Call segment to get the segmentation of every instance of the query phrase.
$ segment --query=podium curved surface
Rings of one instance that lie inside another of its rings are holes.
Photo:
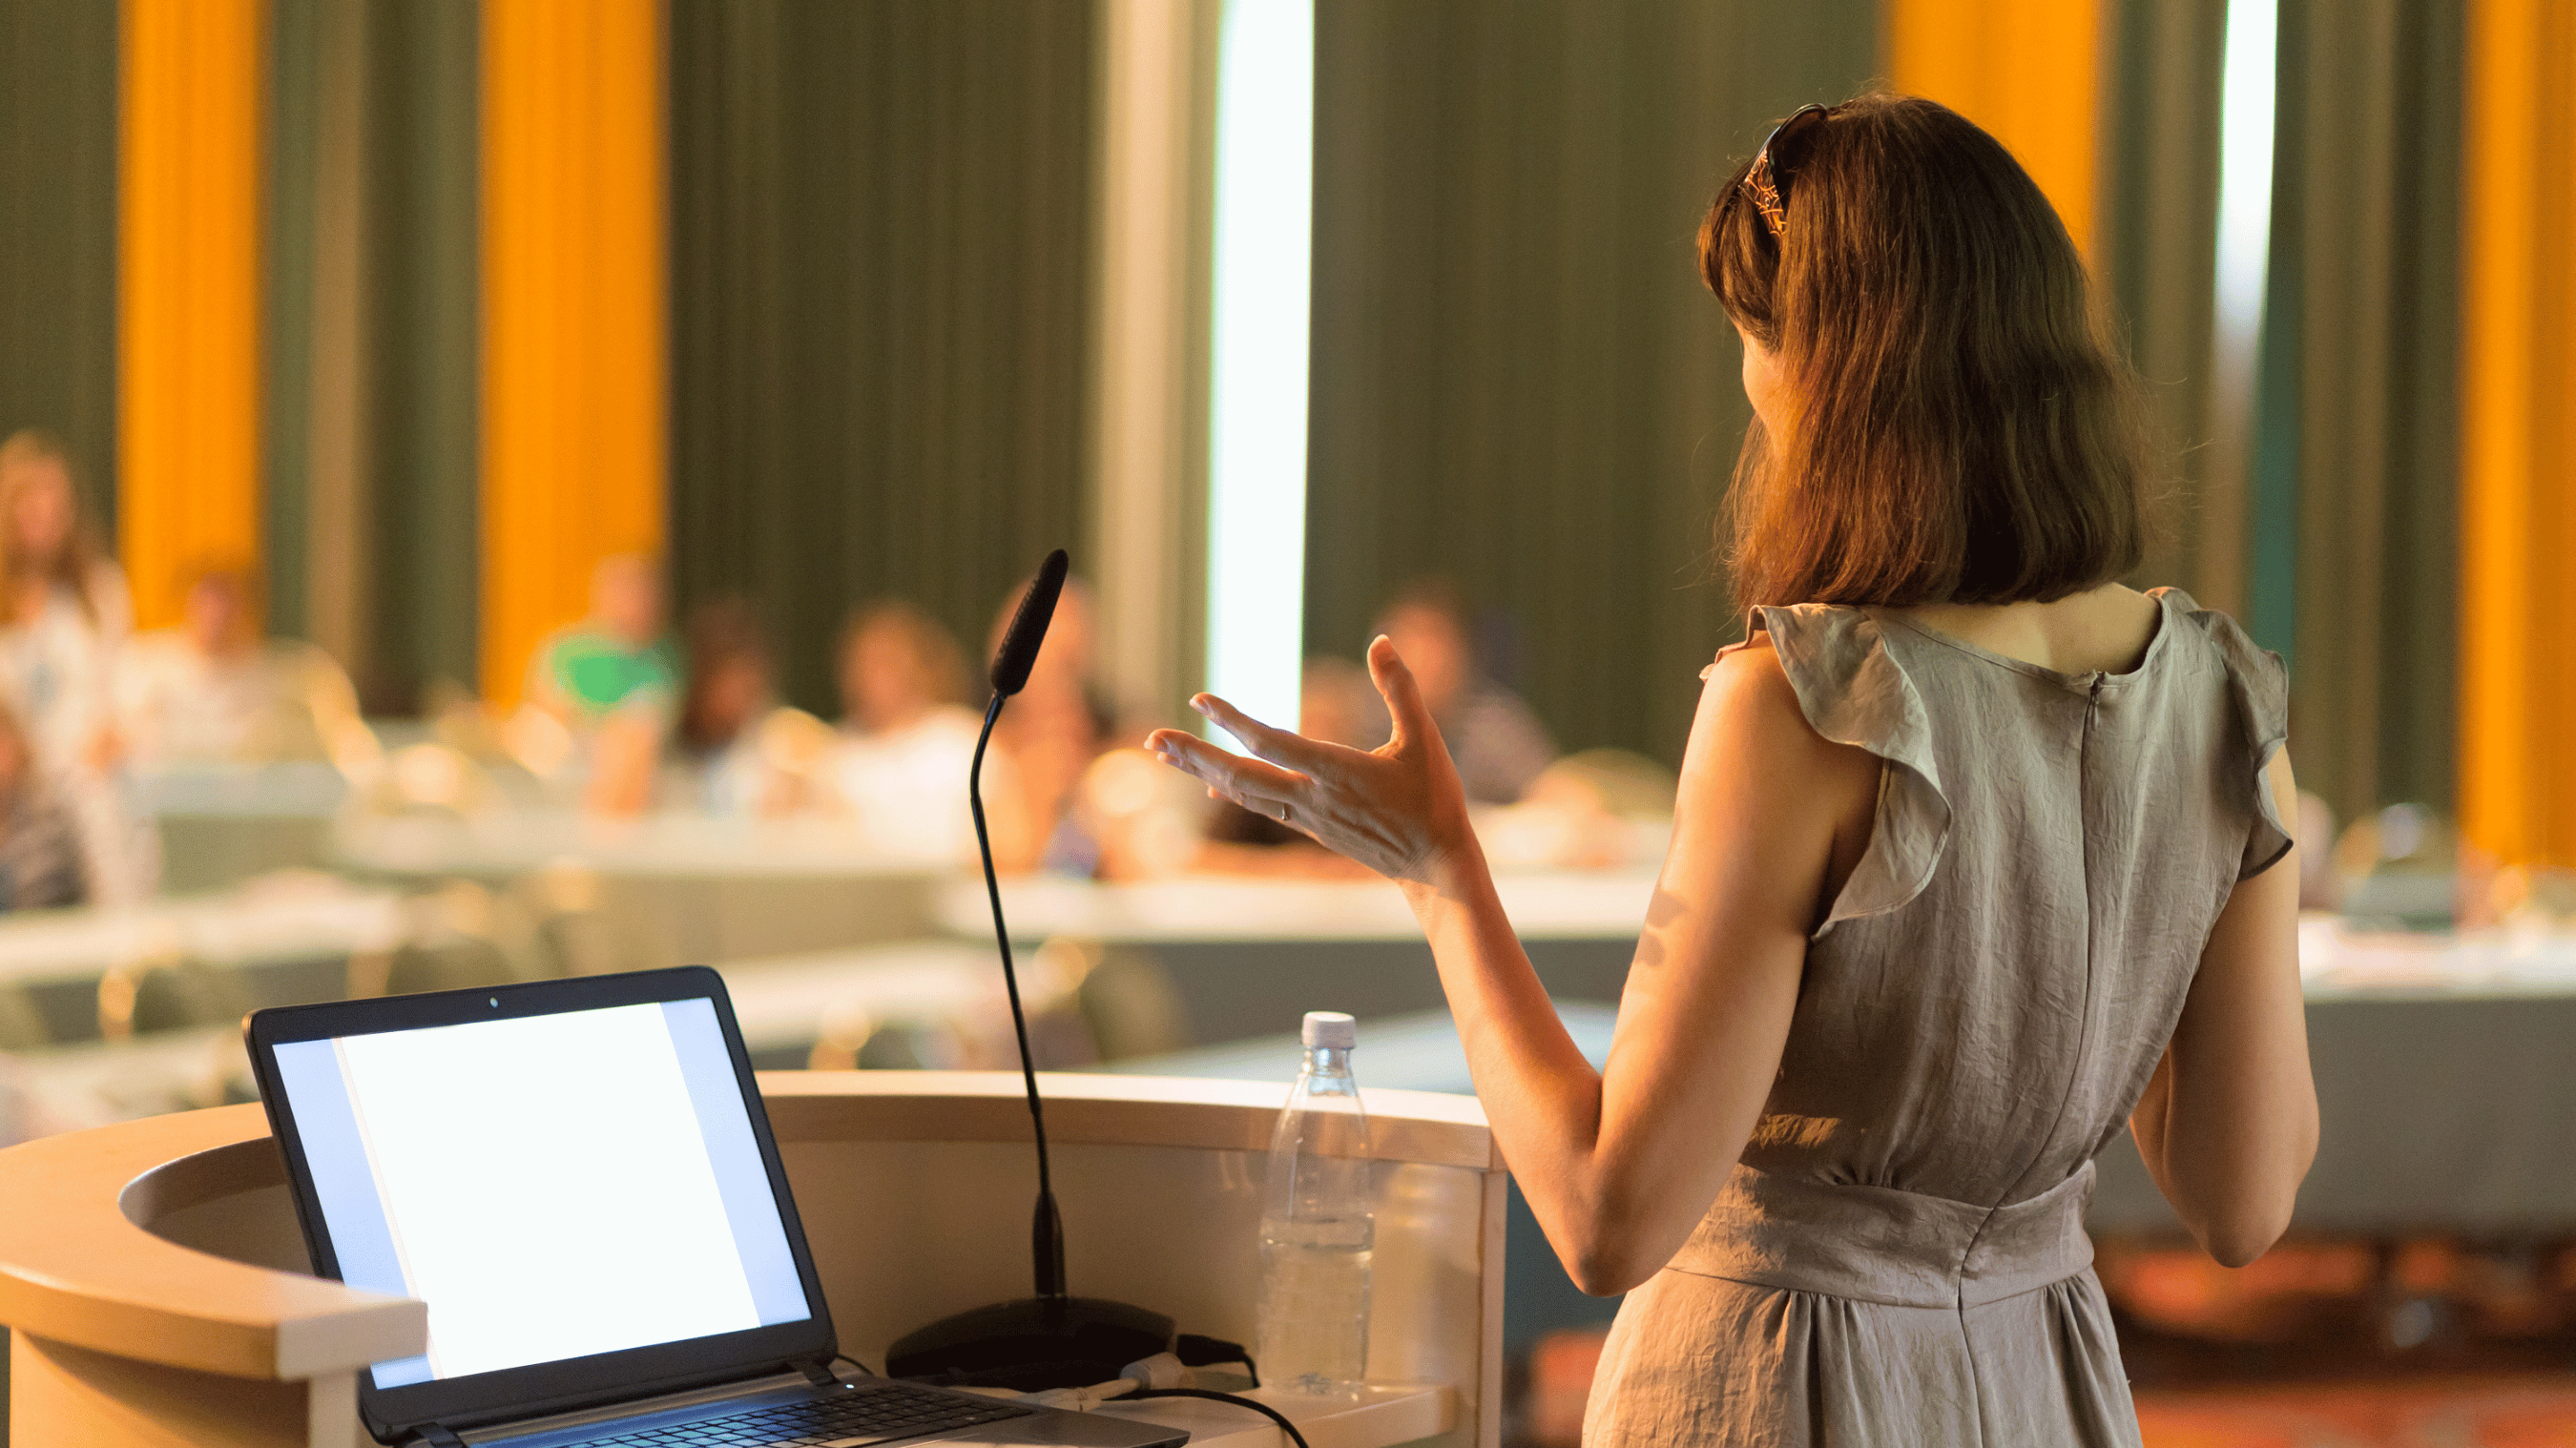
[[[310,1277],[278,1155],[256,1104],[146,1118],[0,1150],[0,1320],[12,1328],[11,1441],[19,1445],[356,1445],[355,1375],[369,1363],[423,1350],[426,1306]],[[844,1350],[872,1364],[900,1332],[957,1308],[1025,1293],[1030,1125],[1016,1072],[766,1072],[763,1093]],[[1041,1078],[1076,1291],[1140,1301],[1176,1315],[1185,1331],[1250,1341],[1263,1158],[1281,1100],[1278,1087],[1256,1083],[1046,1073]],[[1380,1200],[1370,1374],[1374,1381],[1443,1386],[1437,1418],[1407,1418],[1449,1448],[1490,1448],[1499,1441],[1503,1168],[1472,1097],[1369,1091]]]

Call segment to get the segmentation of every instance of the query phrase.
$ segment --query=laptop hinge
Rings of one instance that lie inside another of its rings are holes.
[[[831,1359],[805,1361],[799,1364],[804,1374],[815,1386],[823,1388],[837,1388],[845,1386],[832,1370]]]
[[[467,1448],[463,1441],[442,1424],[432,1422],[421,1425],[414,1430],[412,1440],[416,1444],[424,1445],[428,1448]]]

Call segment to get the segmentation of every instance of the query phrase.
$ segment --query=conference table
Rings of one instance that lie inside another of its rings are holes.
[[[2332,917],[2310,917],[2300,932],[2310,1048],[2324,1126],[2317,1160],[2300,1194],[2293,1231],[2314,1236],[2387,1239],[2426,1235],[2505,1241],[2547,1240],[2576,1232],[2576,992],[2576,936],[2499,932],[2470,939],[2349,932]],[[1435,997],[1429,1005],[1363,1019],[1355,1065],[1364,1090],[1378,1087],[1463,1092],[1473,1089],[1454,1025]],[[1610,1304],[1584,1297],[1558,1267],[1516,1189],[1511,1196],[1504,1339],[1516,1351],[1549,1331],[1607,1320]],[[2183,1232],[2124,1131],[2101,1157],[2088,1227],[2145,1245],[2183,1240]],[[1292,1024],[1263,1036],[1100,1067],[1121,1073],[1267,1081],[1284,1092],[1302,1058]],[[1229,916],[1212,910],[1185,918],[1153,898],[1082,901],[1065,895],[1050,903],[1096,927],[1132,922],[1131,940],[1182,941],[1204,950]],[[1558,1011],[1575,1042],[1597,1066],[1606,1060],[1617,1011],[1610,1000],[1560,997]],[[1337,918],[1315,920],[1317,943],[1349,945],[1365,905]],[[1428,958],[1415,962],[1405,978],[1427,978]]]
[[[1342,1010],[1366,1020],[1435,1008],[1443,1003],[1428,948],[1399,890],[1383,881],[1316,881],[1205,877],[1148,883],[1112,885],[1034,877],[1004,883],[1003,904],[1014,940],[1032,943],[1059,937],[1077,938],[1155,961],[1168,976],[1180,1000],[1193,1042],[1212,1044],[1294,1030],[1308,1009]],[[1656,877],[1649,871],[1500,873],[1495,883],[1540,979],[1558,1000],[1616,1002],[1653,895]],[[980,881],[951,881],[939,894],[935,916],[958,939],[991,938],[991,919]]]
[[[679,813],[610,820],[567,810],[507,809],[468,815],[435,812],[347,817],[334,828],[330,849],[332,865],[361,879],[400,883],[461,879],[497,886],[547,872],[577,871],[597,883],[602,908],[631,921],[668,962],[723,961],[916,938],[939,933],[927,912],[938,887],[957,872],[953,864],[871,850],[844,822],[821,818],[738,819]]]
[[[2576,1232],[2576,994],[2576,935],[2530,928],[2467,937],[2353,932],[2329,916],[2304,919],[2300,931],[2307,1032],[2322,1121],[2318,1156],[2300,1193],[2294,1223],[2301,1231],[2390,1237],[2423,1234],[2532,1239]],[[2094,1230],[2178,1235],[2180,1227],[2154,1187],[2125,1132],[2103,1156],[2091,1220]]]
[[[2576,1231],[2576,964],[2576,931],[2533,925],[2466,935],[2363,932],[2321,913],[2302,920],[2299,939],[2310,1043],[2324,1126],[2319,1156],[2299,1201],[2298,1226],[2322,1232],[2519,1234]],[[1462,1056],[1418,1034],[1444,1005],[1427,950],[1398,892],[1378,883],[1195,881],[1125,887],[1035,879],[1006,887],[1003,900],[1015,938],[1079,935],[1154,958],[1170,976],[1201,1044],[1224,1048],[1196,1060],[1220,1075],[1297,1058],[1285,1042],[1306,1009],[1337,1009],[1408,1032],[1403,1084],[1467,1090]],[[1654,887],[1650,874],[1501,876],[1497,885],[1539,973],[1566,1013],[1606,1045],[1607,1022]],[[2104,1157],[2091,1220],[2097,1230],[2156,1234],[2180,1230],[2123,1133]],[[952,888],[941,900],[941,918],[961,939],[990,928],[981,893]],[[1367,1051],[1363,1034],[1362,1079],[1390,1053]]]
[[[803,1068],[818,1045],[845,1039],[854,1048],[879,1028],[912,1028],[951,1044],[947,1055],[922,1064],[970,1067],[1005,1065],[1010,1041],[1003,991],[988,948],[954,941],[931,940],[733,963],[721,967],[747,1047],[759,1069]],[[91,1128],[134,1118],[254,1099],[239,1024],[227,1023],[148,1033],[119,1041],[87,1040],[0,1058],[0,1087],[12,1088],[38,1134]],[[1046,993],[1033,993],[1034,1009],[1057,1010],[1061,1002]],[[343,991],[313,992],[311,999],[334,999]],[[0,1122],[0,1145],[6,1145],[6,1122]]]
[[[242,994],[241,1007],[346,995],[350,958],[393,948],[414,928],[400,893],[312,872],[284,872],[226,892],[154,899],[126,907],[20,912],[0,916],[0,1045],[23,1046],[39,1041],[72,1042],[118,1033],[114,985],[103,995],[102,983],[172,966],[219,973]]]
[[[2576,933],[2535,929],[2457,936],[2360,933],[2319,915],[2300,926],[2310,1041],[2325,1125],[2318,1161],[2300,1200],[2299,1224],[2319,1231],[2528,1233],[2576,1230],[2576,1225]],[[1427,1017],[1444,1006],[1428,952],[1398,892],[1383,883],[1196,879],[1127,886],[1037,877],[1007,884],[1003,902],[1025,966],[1048,940],[1075,941],[1158,974],[1178,1009],[1177,1040],[1208,1048],[1285,1039],[1308,1009],[1348,1010],[1382,1046],[1361,1059],[1386,1063],[1382,1025]],[[1005,1039],[986,897],[974,878],[915,870],[901,938],[869,938],[888,923],[867,921],[819,948],[695,954],[726,971],[754,1048],[766,1066],[851,1056],[879,1028],[912,1029],[947,1055],[925,1064],[990,1065]],[[113,913],[75,912],[0,920],[0,985],[23,984],[49,1015],[95,1014],[102,966],[165,957],[259,965],[310,999],[339,993],[351,953],[384,948],[407,928],[401,891],[319,877],[290,877],[256,890]],[[1605,1035],[1654,881],[1642,872],[1503,876],[1499,889],[1551,994]],[[127,1042],[75,1044],[21,1057],[21,1068],[80,1125],[206,1099],[234,1029],[227,1021],[202,1032],[146,1032]],[[2162,1233],[2175,1225],[2123,1136],[2105,1157],[2092,1220],[2103,1231]],[[631,861],[706,859],[711,837],[643,834],[625,841]],[[516,846],[521,862],[544,862],[563,837],[527,837]],[[1465,1089],[1463,1068],[1446,1068],[1405,1078]],[[808,878],[832,880],[856,855],[817,863]],[[1030,967],[1042,1003],[1061,1010],[1042,967]],[[808,922],[789,937],[834,934]]]
[[[257,765],[175,765],[133,774],[135,804],[154,820],[160,845],[162,891],[173,894],[193,894],[224,889],[278,869],[323,867],[328,858],[331,833],[350,792],[346,776],[332,764],[314,761],[282,761]]]

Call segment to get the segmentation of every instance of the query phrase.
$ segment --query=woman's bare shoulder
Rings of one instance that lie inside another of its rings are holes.
[[[1710,669],[1684,761],[1674,844],[1688,878],[1726,877],[1721,861],[1741,861],[1743,882],[1761,881],[1759,903],[1748,897],[1739,907],[1775,917],[1803,938],[1847,879],[1869,840],[1882,762],[1864,748],[1828,740],[1811,723],[1788,673],[1766,635],[1723,653]]]
[[[1874,788],[1878,759],[1863,749],[1829,740],[1817,731],[1768,634],[1759,631],[1745,642],[1724,651],[1707,671],[1700,711],[1693,728],[1691,754],[1714,755],[1709,761],[1757,761],[1764,771],[1783,770],[1816,776],[1811,782],[1859,780]]]

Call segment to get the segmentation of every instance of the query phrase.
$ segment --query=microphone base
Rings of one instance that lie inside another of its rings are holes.
[[[923,1379],[951,1385],[1001,1387],[1024,1391],[1087,1386],[1117,1378],[1126,1364],[1174,1348],[1174,1319],[1144,1308],[1103,1298],[1065,1297],[1020,1299],[973,1309],[934,1321],[902,1337],[888,1348],[887,1376]]]

